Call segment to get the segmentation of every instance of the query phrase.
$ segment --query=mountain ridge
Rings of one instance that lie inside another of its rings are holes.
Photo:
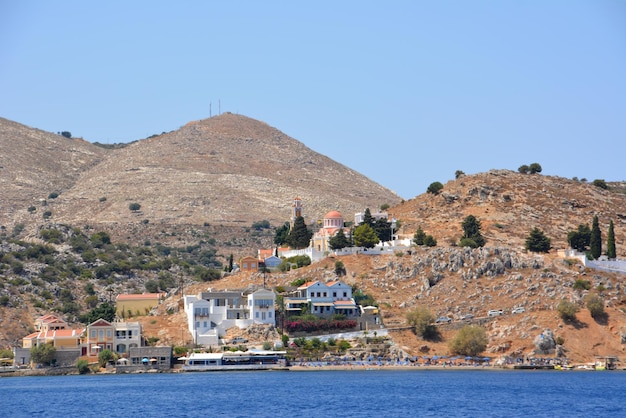
[[[96,156],[90,164],[84,164],[73,178],[60,184],[50,181],[30,190],[21,190],[7,183],[8,201],[15,203],[10,211],[4,206],[3,213],[20,214],[16,222],[26,223],[38,215],[26,212],[29,206],[47,198],[49,192],[58,191],[60,196],[46,201],[51,221],[69,224],[126,224],[141,221],[158,224],[244,224],[266,219],[279,226],[291,217],[290,208],[295,197],[300,197],[304,203],[306,217],[313,223],[329,210],[343,211],[347,217],[368,207],[399,203],[401,198],[389,190],[351,169],[309,149],[305,145],[263,122],[242,116],[226,113],[207,119],[189,122],[180,129],[134,142],[118,149],[106,149],[86,143],[85,147]],[[15,143],[27,143],[35,149],[42,146],[32,140],[39,131],[23,126],[18,134],[5,128],[0,138],[0,150],[7,155],[14,153]],[[51,177],[44,167],[59,170],[52,162],[39,159],[39,177]],[[34,170],[31,166],[16,167],[8,164],[8,171],[14,171],[16,177]],[[59,143],[77,141],[44,132],[45,140]],[[129,203],[140,203],[141,212],[133,212],[128,209]],[[3,126],[16,124],[3,120]],[[68,156],[59,156],[56,160],[65,160]]]

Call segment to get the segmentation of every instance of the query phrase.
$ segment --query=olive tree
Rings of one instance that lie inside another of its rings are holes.
[[[591,315],[595,319],[600,319],[606,315],[604,308],[604,301],[598,295],[594,294],[588,294],[585,298],[586,307],[589,311]]]
[[[427,308],[419,306],[406,314],[407,323],[412,327],[415,334],[424,339],[434,339],[439,335],[436,327],[434,324],[435,318]]]
[[[485,329],[479,326],[473,325],[469,325],[460,329],[454,338],[449,344],[449,348],[452,353],[467,356],[476,356],[485,350],[488,342],[488,340]]]
[[[569,321],[571,322],[576,321],[576,315],[580,308],[575,303],[563,300],[557,305],[557,312],[561,318],[565,321]]]
[[[53,362],[56,352],[56,348],[51,344],[42,344],[40,345],[31,347],[30,352],[31,359],[34,363],[38,364],[49,365]]]

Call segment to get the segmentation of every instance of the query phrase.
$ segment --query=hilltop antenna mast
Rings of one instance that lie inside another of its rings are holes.
[[[210,117],[212,117],[212,104],[210,101]]]

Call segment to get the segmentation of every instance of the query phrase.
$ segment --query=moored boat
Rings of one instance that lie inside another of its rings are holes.
[[[238,351],[234,352],[212,353],[193,353],[188,357],[184,358],[185,363],[182,367],[182,371],[218,371],[237,370],[241,371],[246,370],[288,370],[287,364],[285,358],[286,351],[258,350],[251,350],[246,352]]]

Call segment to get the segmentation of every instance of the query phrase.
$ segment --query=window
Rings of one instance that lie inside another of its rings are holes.
[[[318,298],[321,297],[321,292],[317,292],[317,296]]]
[[[323,295],[323,297],[327,297],[327,292],[324,292]]]
[[[112,335],[111,329],[107,329],[107,333],[105,334],[107,334],[107,338],[110,338]]]
[[[333,297],[336,298],[337,297],[337,293],[335,292],[333,292]]]
[[[104,330],[100,329],[98,332],[98,337],[100,340],[104,339]]]
[[[255,316],[258,320],[259,316],[259,314],[258,310],[255,314]]]
[[[200,328],[200,323],[201,322],[197,321],[196,322],[195,328]]]
[[[272,318],[272,313],[270,310],[268,313],[268,317],[271,318]]]
[[[94,329],[92,329],[90,335],[91,333],[91,338],[95,339],[96,337],[96,330]]]
[[[343,297],[347,297],[347,292],[344,291],[343,293]]]

